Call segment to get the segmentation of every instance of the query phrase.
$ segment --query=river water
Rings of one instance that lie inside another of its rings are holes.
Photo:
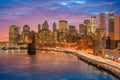
[[[80,60],[75,56],[71,55],[73,54],[68,54],[59,52],[47,51],[37,51],[37,54],[35,55],[29,56],[31,55],[27,55],[27,51],[4,51],[0,50],[0,80],[119,80],[118,78],[104,71],[86,63]]]

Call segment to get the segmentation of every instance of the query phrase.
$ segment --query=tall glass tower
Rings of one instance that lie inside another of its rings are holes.
[[[109,31],[109,35],[108,36],[112,39],[110,40],[114,40],[114,12],[115,11],[111,10],[109,12],[109,20],[108,25]]]

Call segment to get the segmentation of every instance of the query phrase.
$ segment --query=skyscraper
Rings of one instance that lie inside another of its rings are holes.
[[[84,35],[84,26],[85,25],[81,24],[79,26],[79,33],[80,35]]]
[[[30,27],[28,25],[24,25],[23,28],[23,32],[30,32]]]
[[[84,20],[84,26],[90,26],[90,20]]]
[[[67,37],[67,41],[70,42],[76,42],[77,40],[77,31],[75,26],[74,25],[70,25],[69,28],[69,33]]]
[[[60,20],[59,23],[59,31],[61,32],[65,32],[67,29],[67,21],[63,20]]]
[[[91,31],[90,24],[90,20],[84,20],[84,26],[86,29],[86,34],[89,35]]]
[[[56,23],[54,21],[53,26],[53,32],[50,33],[52,33],[51,37],[51,41],[54,43],[56,43],[58,40],[58,31],[56,27]]]
[[[70,31],[75,31],[76,30],[74,25],[70,25],[69,28]]]
[[[10,42],[14,42],[15,43],[19,41],[20,31],[20,27],[15,25],[11,25],[9,28],[9,40]]]
[[[49,26],[47,20],[45,20],[45,21],[42,25],[42,30],[49,30]]]
[[[53,31],[56,31],[57,30],[56,26],[56,23],[54,21],[53,26]]]
[[[108,34],[109,32],[108,36],[112,39],[110,40],[114,40],[114,12],[115,11],[111,10],[109,12],[109,20],[108,25],[109,31]]]
[[[40,33],[41,29],[41,25],[39,23],[38,25],[38,33]]]
[[[100,15],[99,13],[99,31],[100,43],[100,48],[103,50],[104,47],[106,47],[105,43],[106,45],[106,28],[105,17],[105,13],[101,13]]]
[[[91,18],[91,32],[94,33],[96,32],[97,22],[96,23],[96,18],[97,17],[93,16]]]
[[[116,41],[120,40],[120,17],[119,16],[115,16],[114,19],[114,40],[118,40]]]
[[[100,29],[105,29],[106,28],[105,17],[105,13],[101,13],[99,16],[99,25]]]
[[[23,28],[23,30],[21,34],[22,42],[26,43],[28,40],[29,33],[30,31],[30,27],[28,25],[24,25]]]

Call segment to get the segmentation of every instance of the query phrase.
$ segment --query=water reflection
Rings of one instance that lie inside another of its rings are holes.
[[[84,62],[79,60],[79,62],[77,57],[70,54],[60,53],[61,52],[45,51],[37,51],[37,54],[35,55],[26,55],[27,51],[22,51],[18,52],[14,51],[13,53],[8,51],[8,53],[2,54],[0,54],[0,80],[119,80],[116,77],[112,76],[112,75],[100,70],[97,68],[87,64]],[[6,54],[8,55],[5,55]]]

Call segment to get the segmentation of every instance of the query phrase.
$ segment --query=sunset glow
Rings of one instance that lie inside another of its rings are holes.
[[[54,21],[55,22],[57,23],[57,28],[59,28],[58,24],[59,20],[67,20],[69,25],[75,25],[78,29],[79,25],[79,24],[84,23],[82,22],[86,19],[91,19],[91,16],[96,16],[98,20],[98,15],[101,13],[106,13],[106,17],[108,17],[108,11],[112,9],[114,10],[115,14],[116,15],[120,15],[120,8],[118,8],[120,4],[120,0],[0,0],[0,36],[0,41],[6,41],[8,40],[9,26],[12,25],[17,25],[21,27],[21,31],[24,25],[27,24],[31,27],[31,30],[33,30],[37,31],[37,26],[38,24],[42,24],[45,20],[48,20],[50,30]],[[107,21],[106,22],[107,24]]]

